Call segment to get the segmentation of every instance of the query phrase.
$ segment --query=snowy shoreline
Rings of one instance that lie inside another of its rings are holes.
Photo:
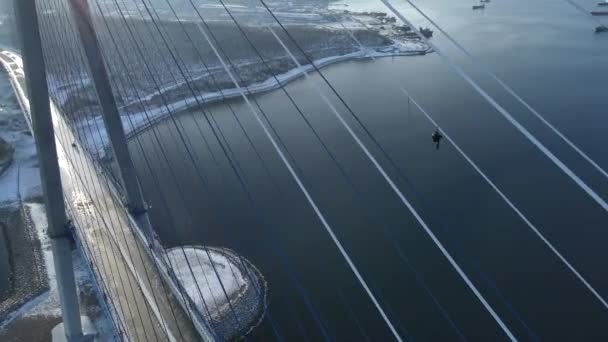
[[[215,103],[241,97],[241,91],[248,96],[254,96],[258,94],[278,89],[284,85],[301,78],[307,73],[314,72],[314,67],[310,63],[292,69],[276,76],[278,82],[272,77],[262,82],[239,88],[230,88],[215,92],[198,94],[196,98],[192,96],[166,104],[171,110],[170,114],[164,106],[139,112],[131,113],[122,115],[121,118],[127,139],[130,139],[141,133],[146,131],[159,123],[183,112],[196,109],[198,105],[197,100],[205,106]],[[414,41],[407,42],[396,42],[392,45],[381,47],[367,47],[345,55],[327,57],[313,61],[315,67],[321,69],[342,62],[346,61],[388,57],[425,55],[431,51],[425,44]],[[94,131],[99,133],[94,135],[88,134],[80,134],[87,139],[82,142],[92,154],[100,158],[107,156],[110,148],[105,131],[103,120],[99,115],[95,117],[82,119],[77,125],[78,129],[83,133]]]
[[[25,111],[30,109],[22,87],[23,74],[21,61],[15,53],[5,50],[0,57],[0,63],[7,74],[6,93],[2,94],[5,107],[0,113],[0,117],[6,123],[0,131],[0,135],[14,147],[14,161],[0,177],[0,211],[14,211],[22,221],[22,227],[16,227],[26,236],[12,242],[18,244],[16,247],[23,250],[16,253],[29,259],[19,261],[13,270],[22,275],[12,298],[3,303],[8,310],[0,314],[0,340],[38,340],[51,331],[45,330],[61,320],[59,298],[53,265],[53,254],[50,248],[50,242],[46,232],[48,226],[44,206],[40,201],[41,188],[37,156],[29,120]],[[113,323],[108,319],[106,308],[89,265],[84,259],[81,247],[72,252],[79,294],[83,300],[81,307],[82,313],[91,317],[101,339],[108,341],[115,341]],[[28,331],[21,329],[25,323],[32,328]],[[22,239],[32,239],[29,243]],[[27,257],[26,253],[35,253]]]
[[[314,71],[313,65],[308,64],[292,69],[284,74],[275,75],[279,82],[271,78],[261,83],[257,83],[246,87],[225,89],[217,92],[200,94],[197,98],[202,101],[203,105],[206,105],[220,101],[240,97],[242,92],[249,96],[278,89],[281,86],[303,77],[307,73]],[[413,50],[409,49],[402,43],[396,43],[391,46],[382,47],[386,52],[379,51],[380,48],[367,48],[345,55],[328,57],[313,61],[314,65],[319,69],[345,61],[387,57],[423,55],[430,51],[420,43],[420,50]],[[148,129],[157,123],[166,119],[171,115],[161,108],[153,111],[148,111],[151,120],[133,128],[127,130],[126,134],[128,139]],[[190,97],[168,104],[176,112],[180,112],[189,110],[198,107],[194,97]],[[123,121],[125,127],[133,126],[128,123]],[[144,115],[144,113],[135,113],[134,116]]]

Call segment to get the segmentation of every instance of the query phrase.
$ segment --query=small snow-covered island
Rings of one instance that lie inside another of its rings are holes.
[[[168,262],[172,267],[174,275],[182,286],[194,305],[208,323],[212,331],[222,340],[233,340],[243,336],[256,327],[263,319],[266,307],[268,287],[260,271],[250,262],[230,249],[213,247],[198,246],[173,247],[166,251]]]

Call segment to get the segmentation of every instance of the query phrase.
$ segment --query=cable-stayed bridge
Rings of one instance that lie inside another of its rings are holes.
[[[353,58],[384,63],[388,56],[422,56],[430,53],[491,110],[551,172],[548,181],[559,179],[560,196],[573,199],[588,224],[601,226],[606,220],[606,163],[573,138],[471,51],[414,1],[381,1],[388,13],[288,12],[282,3],[253,2],[208,4],[191,0],[50,0],[21,2],[16,5],[23,44],[20,52],[1,51],[0,58],[38,145],[51,234],[59,256],[72,236],[94,275],[101,301],[119,340],[170,341],[253,339],[268,340],[411,340],[420,334],[436,340],[529,340],[589,334],[591,340],[608,336],[601,324],[606,318],[606,283],[599,270],[602,262],[582,263],[590,258],[561,240],[498,175],[434,116],[396,74],[389,83],[402,102],[387,104],[409,115],[413,111],[433,135],[433,151],[450,149],[471,178],[478,179],[488,197],[487,213],[509,212],[500,229],[488,231],[488,248],[475,237],[462,235],[408,173],[401,158],[360,108],[364,108],[323,66]],[[57,258],[58,282],[64,285],[63,316],[66,335],[79,337],[81,330],[69,266]],[[473,73],[424,30],[411,23],[402,9],[407,4],[475,66]],[[573,309],[585,311],[570,331],[553,335],[546,321],[529,316],[531,312],[559,318]],[[530,116],[538,120],[535,126],[478,80],[479,73],[488,77]],[[537,285],[527,303],[521,293],[528,281]],[[584,237],[590,250],[601,245],[601,238],[594,242]],[[523,285],[503,286],[510,275]],[[280,121],[287,112],[299,121]],[[403,299],[416,287],[416,299]],[[404,306],[407,302],[419,304],[414,311]],[[535,252],[517,253],[518,246]],[[316,178],[330,179],[320,186]],[[274,89],[270,96],[256,94]],[[537,126],[550,134],[539,135]],[[603,23],[594,18],[592,28]],[[517,235],[506,227],[517,227]],[[298,247],[309,251],[304,257]]]

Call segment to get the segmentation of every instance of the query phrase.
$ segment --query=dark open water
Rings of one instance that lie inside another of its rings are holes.
[[[429,141],[433,128],[419,112],[407,110],[407,100],[394,84],[399,78],[430,113],[561,252],[574,264],[602,295],[608,295],[607,259],[608,215],[505,120],[439,61],[436,55],[340,63],[323,70],[408,178],[400,180],[385,158],[379,158],[432,229],[518,339],[526,340],[607,340],[608,312],[446,142],[437,152]],[[188,158],[170,120],[142,134],[139,141],[152,162],[155,175],[151,176],[136,140],[131,145],[146,193],[154,208],[152,215],[160,236],[168,246],[195,243],[233,247],[257,265],[270,283],[270,314],[251,339],[263,341],[273,339],[270,317],[285,340],[323,339],[323,328],[330,338],[343,341],[391,339],[390,333],[323,229],[241,101],[231,102],[272,172],[270,180],[224,104],[209,108],[235,153],[257,207],[252,209],[199,111],[180,115],[177,120],[191,144],[197,169]],[[505,335],[342,128],[303,79],[287,86],[364,197],[358,197],[279,90],[256,97],[285,141],[313,195],[403,338],[428,341],[466,339],[485,341],[506,339]],[[484,12],[471,12],[469,1],[420,3],[440,23],[475,54],[593,158],[607,169],[608,35],[593,35],[594,24],[560,0],[514,1],[493,1]],[[523,124],[604,197],[608,199],[608,182],[488,79],[480,76],[439,34],[433,40],[465,67]],[[201,138],[197,123],[211,142],[213,154],[220,159],[219,171]],[[320,322],[315,322],[296,284],[303,287]],[[155,142],[156,131],[170,162],[166,163]],[[196,168],[210,184],[209,192],[203,186]],[[167,201],[171,215],[165,209],[157,185]],[[297,283],[284,271],[288,266]],[[317,76],[314,85],[325,89]],[[433,296],[420,283],[423,278]],[[280,185],[281,193],[273,187],[273,181]]]

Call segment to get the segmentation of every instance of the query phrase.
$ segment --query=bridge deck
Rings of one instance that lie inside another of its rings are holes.
[[[102,294],[111,297],[109,309],[116,322],[125,333],[124,340],[143,341],[193,341],[202,339],[179,302],[162,278],[147,249],[141,242],[120,202],[113,194],[108,180],[87,152],[74,143],[78,140],[55,106],[51,104],[65,199],[73,221],[78,227],[80,241],[88,255],[87,259],[96,261],[92,267],[98,279],[104,279],[103,284],[99,284]],[[27,121],[30,122],[24,77],[18,57],[6,55],[0,52],[0,61],[8,72]]]

